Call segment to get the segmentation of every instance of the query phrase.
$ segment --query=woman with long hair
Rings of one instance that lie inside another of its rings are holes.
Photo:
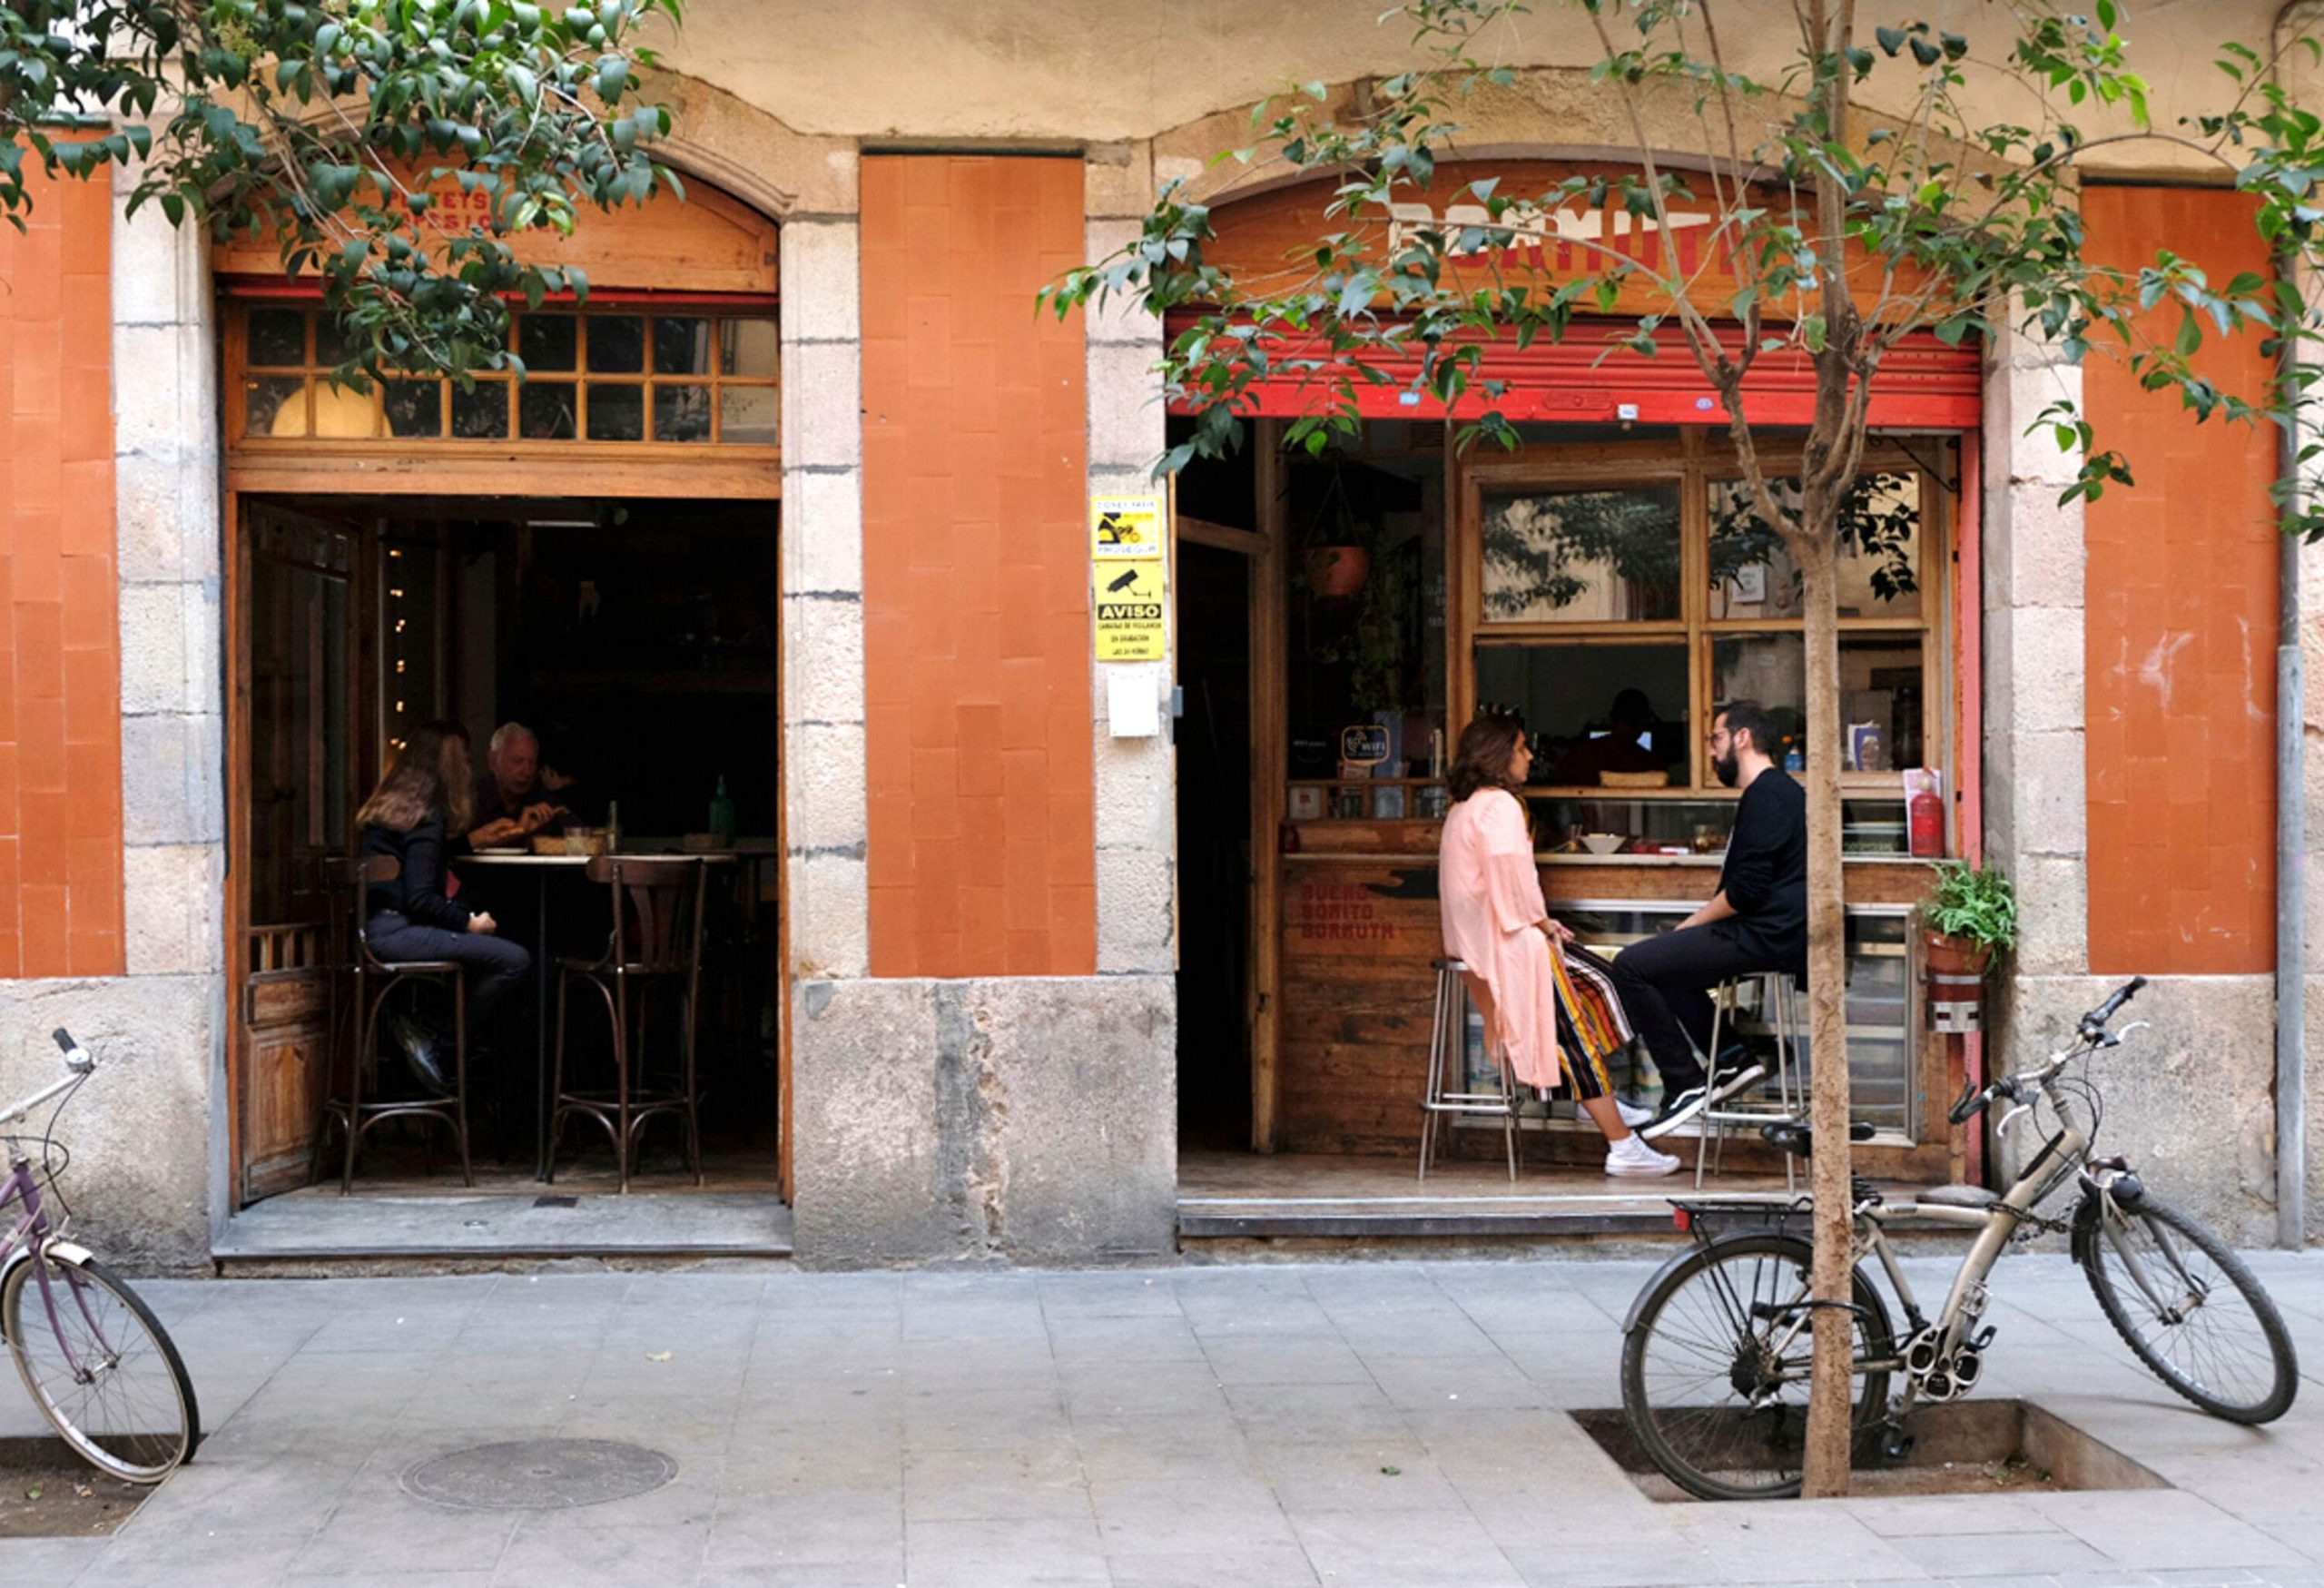
[[[1554,1086],[1561,1069],[1581,1110],[1599,1126],[1610,1143],[1604,1171],[1616,1176],[1661,1176],[1679,1169],[1679,1159],[1656,1151],[1633,1132],[1598,1057],[1579,1041],[1561,1046],[1559,1034],[1559,957],[1571,934],[1549,915],[1521,790],[1532,760],[1521,719],[1510,713],[1489,713],[1470,723],[1458,740],[1448,779],[1454,804],[1446,817],[1440,847],[1440,895],[1446,952],[1469,967],[1464,979],[1484,1022],[1488,1050],[1504,1061],[1519,1083],[1538,1088]]]
[[[471,981],[468,995],[471,1029],[482,1030],[495,1009],[528,974],[532,958],[524,947],[498,937],[495,918],[450,898],[445,883],[448,834],[467,832],[472,787],[466,732],[458,724],[437,720],[414,729],[378,785],[357,813],[363,857],[391,856],[400,863],[397,879],[370,887],[365,936],[372,952],[386,962],[451,961],[467,967]],[[419,1079],[436,1090],[447,1090],[427,1034],[399,1023],[396,1033]]]

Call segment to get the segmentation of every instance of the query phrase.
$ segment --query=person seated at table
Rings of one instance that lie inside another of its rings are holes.
[[[388,963],[451,960],[468,968],[468,1022],[472,1032],[487,1032],[495,1011],[531,970],[531,956],[523,946],[499,939],[495,917],[448,896],[445,866],[447,834],[469,826],[470,773],[465,731],[455,723],[432,722],[415,729],[357,815],[363,857],[389,856],[399,862],[397,879],[370,886],[365,938],[372,952]],[[396,1033],[407,1060],[422,1083],[440,1093],[450,1090],[437,1055],[443,1045],[422,1026],[398,1022]]]
[[[467,839],[471,847],[483,848],[558,833],[575,815],[566,796],[574,781],[541,764],[538,736],[524,725],[511,721],[496,729],[487,745],[487,771],[476,781]]]
[[[1640,1133],[1654,1139],[1762,1079],[1764,1069],[1739,1050],[1719,1055],[1717,1088],[1711,1089],[1698,1054],[1709,1054],[1714,1022],[1712,989],[1728,981],[1758,972],[1780,972],[1805,978],[1807,946],[1807,833],[1804,789],[1772,759],[1781,744],[1770,714],[1757,701],[1735,700],[1717,713],[1708,741],[1711,768],[1723,784],[1741,790],[1718,892],[1670,932],[1630,944],[1613,959],[1612,981],[1632,1026],[1648,1049],[1665,1087],[1662,1110]]]
[[[1456,801],[1446,816],[1440,843],[1439,893],[1445,953],[1465,964],[1464,981],[1482,1021],[1489,1050],[1504,1060],[1518,1084],[1551,1088],[1563,1072],[1581,1110],[1596,1124],[1609,1143],[1603,1169],[1609,1176],[1657,1177],[1676,1171],[1680,1160],[1649,1148],[1632,1129],[1651,1116],[1647,1110],[1628,1109],[1615,1094],[1600,1057],[1579,1042],[1561,1043],[1559,1031],[1559,964],[1573,934],[1548,913],[1524,803],[1515,791],[1524,788],[1531,760],[1521,721],[1512,714],[1487,713],[1471,723],[1460,735],[1447,780]]]
[[[1598,785],[1604,772],[1633,774],[1666,771],[1669,762],[1651,746],[1651,737],[1659,722],[1647,694],[1634,686],[1620,690],[1610,706],[1608,728],[1594,736],[1586,736],[1567,749],[1554,764],[1548,781],[1553,785]]]

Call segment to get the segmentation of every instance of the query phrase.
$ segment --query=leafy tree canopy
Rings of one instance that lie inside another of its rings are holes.
[[[677,24],[684,0],[596,0],[560,7],[505,0],[6,0],[0,4],[0,212],[20,227],[35,197],[30,173],[87,178],[126,169],[131,212],[154,205],[174,224],[197,223],[220,235],[275,235],[286,273],[316,272],[346,332],[345,379],[407,369],[452,373],[519,365],[505,346],[510,295],[537,305],[550,292],[587,293],[582,271],[520,261],[510,240],[535,228],[570,232],[584,209],[639,202],[678,181],[650,154],[671,123],[668,111],[642,99],[636,72],[655,58],[641,43],[656,19]],[[430,189],[448,181],[483,201],[481,216],[454,227],[429,218]]]

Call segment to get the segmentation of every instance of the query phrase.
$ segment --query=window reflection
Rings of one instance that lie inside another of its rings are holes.
[[[1482,532],[1483,616],[1486,622],[1567,622],[1673,620],[1679,617],[1680,490],[1677,484],[1615,489],[1532,493],[1487,498]]]
[[[1842,550],[1837,571],[1838,615],[1842,616],[1915,617],[1921,614],[1919,478],[1906,473],[1874,472],[1858,477],[1843,504],[1840,526]],[[1709,545],[1710,616],[1713,619],[1795,618],[1804,613],[1800,575],[1777,531],[1757,509],[1745,485],[1729,480],[1711,486]],[[1773,487],[1780,507],[1797,509],[1797,481],[1783,480]]]

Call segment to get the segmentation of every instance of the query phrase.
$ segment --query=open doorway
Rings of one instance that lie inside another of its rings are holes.
[[[533,744],[560,819],[536,840],[452,861],[461,894],[529,951],[541,972],[471,1049],[470,1116],[477,1191],[535,1194],[547,1147],[545,1107],[561,959],[604,950],[612,916],[609,889],[588,879],[582,850],[601,843],[623,855],[700,855],[704,928],[695,1020],[703,1190],[772,1197],[782,1186],[780,1092],[781,795],[776,507],[758,500],[562,500],[403,497],[245,500],[238,563],[234,805],[243,988],[235,1067],[235,1201],[338,1198],[340,1139],[321,1139],[329,1078],[353,1059],[332,943],[336,916],[354,914],[352,895],[329,884],[330,861],[354,852],[353,812],[399,745],[422,722],[457,720],[471,737],[479,803],[497,794],[493,738]],[[356,1193],[402,1197],[467,1189],[442,1129],[392,1121],[367,1134],[354,1171]],[[615,1189],[607,1136],[584,1121],[567,1125],[557,1154],[556,1191],[578,1196]],[[633,1192],[695,1191],[681,1131],[644,1131],[631,1174]],[[566,1006],[568,1070],[609,1067],[611,1037],[606,1011],[576,986]],[[419,1084],[393,1031],[365,1058],[373,1096]],[[448,1021],[421,988],[404,1014],[440,1034]],[[648,1038],[675,1049],[675,1027]]]
[[[1178,979],[1179,1143],[1181,1150],[1246,1150],[1251,1141],[1252,1083],[1247,1009],[1252,862],[1248,611],[1251,596],[1251,558],[1229,549],[1182,539],[1177,562],[1177,608],[1184,714],[1177,725],[1177,842],[1181,934]]]

